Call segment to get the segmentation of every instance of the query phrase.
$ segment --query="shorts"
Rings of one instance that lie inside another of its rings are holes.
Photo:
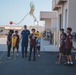
[[[11,47],[13,48],[14,51],[16,47],[15,46]]]
[[[37,46],[37,50],[40,50],[40,46]]]
[[[65,55],[71,55],[71,49],[66,49],[65,51]]]
[[[65,54],[65,50],[60,50],[59,53]]]
[[[15,45],[17,46],[13,46],[13,49],[17,48],[16,49],[18,50],[19,49],[19,45]]]
[[[65,48],[61,48],[60,46],[59,51],[59,53],[65,54]]]

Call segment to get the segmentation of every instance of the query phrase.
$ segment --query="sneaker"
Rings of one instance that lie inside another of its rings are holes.
[[[71,63],[70,62],[66,62],[65,65],[70,65]]]
[[[70,62],[71,65],[73,65],[73,62]]]
[[[17,52],[17,57],[19,55]]]
[[[37,56],[40,57],[40,55]]]
[[[64,65],[68,65],[68,62],[65,62]]]
[[[70,62],[67,62],[67,64],[70,64]]]
[[[56,64],[60,64],[60,62],[55,62]]]

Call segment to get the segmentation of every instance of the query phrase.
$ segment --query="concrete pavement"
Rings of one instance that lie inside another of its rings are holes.
[[[20,51],[19,56],[16,56],[16,60],[12,60],[14,59],[12,57],[9,61],[6,57],[6,53],[7,54],[6,52],[0,61],[0,62],[4,62],[1,64],[0,65],[0,75],[75,75],[76,73],[76,61],[74,60],[74,56],[73,58],[74,62],[74,66],[70,67],[71,66],[65,66],[64,63],[66,61],[62,60],[62,63],[59,65],[54,63],[58,60],[56,56],[58,55],[58,53],[52,52],[41,52],[41,57],[40,58],[36,57],[36,61],[30,60],[32,61],[28,61],[28,57],[23,59],[21,57],[21,53]],[[0,52],[0,56],[2,53],[4,52]]]
[[[16,58],[14,61],[13,56],[11,59],[7,59],[7,54],[6,50],[7,52],[7,48],[6,44],[0,44],[0,57],[2,56],[2,59],[1,57],[0,62],[3,62],[1,63],[0,64],[0,75],[75,75],[76,73],[76,60],[74,60],[74,53],[72,54],[74,63],[74,66],[70,67],[71,66],[65,66],[64,63],[65,62],[63,58],[62,61],[63,62],[59,65],[54,63],[59,59],[57,57],[58,53],[58,51],[57,53],[58,48],[52,45],[50,45],[49,41],[46,41],[42,40],[41,43],[42,43],[41,46],[41,56],[39,59],[36,55],[36,61],[30,60],[32,61],[28,61],[28,57],[23,59],[21,57],[21,52],[19,52],[19,56],[16,56]],[[3,56],[1,55],[3,54]]]

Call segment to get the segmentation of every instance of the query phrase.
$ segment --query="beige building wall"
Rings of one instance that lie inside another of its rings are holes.
[[[68,15],[69,13],[68,20],[68,26],[72,28],[73,31],[71,32],[76,32],[76,0],[69,0],[69,4],[68,7],[69,5],[69,10]],[[73,42],[73,45],[76,49],[76,42]]]
[[[68,20],[68,26],[72,28],[74,33],[75,31],[76,33],[76,0],[69,0],[69,5],[67,6],[69,6],[68,10],[69,8],[68,12],[69,10],[68,15],[69,13]]]
[[[54,31],[52,32],[57,31],[57,18],[53,18],[52,20],[51,18],[51,31]]]
[[[61,5],[61,7],[56,11],[58,11],[57,24],[58,31],[60,26],[59,25],[59,15],[61,14],[62,15],[61,28],[64,28],[66,32],[66,28],[69,27],[71,27],[73,29],[73,33],[75,30],[76,24],[75,26],[76,22],[75,20],[76,18],[75,14],[76,10],[76,0],[66,0],[68,1]],[[66,9],[67,11],[67,16],[66,13]]]
[[[47,31],[51,30],[51,19],[45,19],[45,30]]]
[[[45,31],[50,31],[52,29],[54,31],[53,29],[57,28],[56,27],[57,19],[57,12],[55,11],[48,11],[50,12],[45,11],[41,11],[40,14],[40,20],[45,21]],[[52,28],[52,27],[53,27],[53,28]]]
[[[57,14],[58,12],[57,19],[57,31],[60,31],[60,27],[61,29],[63,27],[62,20],[62,16],[63,12],[62,14],[62,9],[58,9],[58,10]],[[60,18],[59,20],[60,17],[59,16],[61,15],[61,28],[60,25]],[[61,8],[62,8],[62,7],[61,6]]]
[[[69,13],[68,15],[69,11],[68,9],[70,8],[68,6],[69,2],[67,1],[63,6],[62,10],[63,8],[63,28],[65,29],[65,33],[68,26],[68,19]],[[67,14],[66,15],[66,13],[67,13]]]
[[[40,12],[40,20],[46,21],[45,22],[45,26],[46,36],[48,32],[51,31],[52,31],[53,35],[53,44],[57,46],[58,37],[57,39],[58,35],[59,37],[57,30],[57,12],[55,11],[47,12],[43,11],[45,12]]]

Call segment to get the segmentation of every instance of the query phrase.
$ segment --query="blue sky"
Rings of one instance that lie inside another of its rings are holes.
[[[38,20],[39,21],[40,20],[39,16],[40,18],[40,11],[51,11],[52,7],[52,0],[0,0],[0,25],[9,25],[9,22],[12,21],[16,23],[20,22],[25,15],[29,12],[30,8],[30,3],[33,2],[35,6],[35,9],[34,14]],[[19,24],[21,25],[25,25],[23,24],[30,25],[34,25],[33,17],[29,15],[24,19],[25,20],[21,23]],[[39,24],[42,25],[43,23],[44,22],[39,22]]]

